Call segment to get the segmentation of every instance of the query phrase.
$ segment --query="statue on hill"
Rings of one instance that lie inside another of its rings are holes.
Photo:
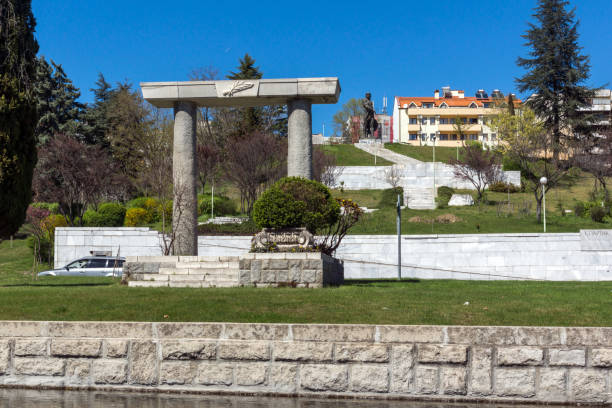
[[[368,92],[362,100],[362,106],[364,110],[365,115],[363,124],[364,130],[364,138],[370,138],[374,137],[374,133],[378,127],[378,123],[375,118],[375,114],[374,105],[371,99],[371,94]]]

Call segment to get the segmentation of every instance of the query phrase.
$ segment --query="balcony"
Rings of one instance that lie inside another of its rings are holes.
[[[462,124],[462,131],[465,133],[480,133],[482,130],[482,125],[478,124]],[[454,124],[438,124],[438,131],[442,133],[458,133],[457,128]]]

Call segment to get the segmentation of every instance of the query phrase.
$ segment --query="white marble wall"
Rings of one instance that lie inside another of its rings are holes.
[[[548,234],[476,234],[454,235],[402,235],[402,276],[429,279],[483,279],[487,280],[512,279],[574,280],[592,281],[612,280],[612,249],[612,234],[595,234],[601,238],[596,248],[591,241],[587,247],[580,233],[554,233]],[[146,228],[60,228],[56,234],[55,254],[57,267],[73,259],[89,255],[89,251],[111,248],[114,255],[120,243],[122,256],[160,255],[159,239],[157,233]],[[397,237],[392,235],[352,235],[345,238],[336,255],[345,261],[345,277],[349,279],[362,278],[392,278],[397,276]],[[198,251],[200,256],[226,256],[239,255],[249,250],[251,236],[199,236],[198,241]],[[593,233],[588,238],[593,241]]]
[[[345,166],[338,180],[338,185],[344,181],[343,187],[348,190],[369,189],[384,189],[392,187],[386,180],[386,176],[385,172],[390,166]],[[395,165],[401,173],[401,185],[406,188],[430,188],[433,184],[433,163],[422,163],[411,165]],[[474,189],[471,183],[461,180],[454,176],[453,170],[452,166],[441,163],[436,163],[436,185],[465,189]],[[521,183],[519,171],[506,171],[503,176],[507,182],[517,186]]]

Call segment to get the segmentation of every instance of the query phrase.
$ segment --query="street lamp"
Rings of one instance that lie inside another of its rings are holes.
[[[543,197],[543,225],[544,233],[546,233],[546,207],[545,190],[547,182],[547,178],[545,177],[541,177],[540,181],[541,187],[542,185]]]
[[[435,155],[435,149],[436,135],[434,134],[432,135],[433,143],[433,163],[432,161],[433,167],[433,194],[435,200],[436,195],[436,191],[435,182],[436,174]]]

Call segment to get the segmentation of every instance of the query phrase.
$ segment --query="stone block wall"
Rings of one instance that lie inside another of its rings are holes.
[[[216,393],[249,393],[472,401],[479,400],[532,403],[612,403],[612,328],[481,327],[270,324],[206,323],[28,322],[0,322],[0,386],[42,386],[62,388],[98,388]]]
[[[289,286],[318,288],[328,285],[339,285],[343,283],[344,279],[343,262],[318,252],[305,253],[248,253],[240,256],[240,286],[249,286],[265,287],[274,286]]]

